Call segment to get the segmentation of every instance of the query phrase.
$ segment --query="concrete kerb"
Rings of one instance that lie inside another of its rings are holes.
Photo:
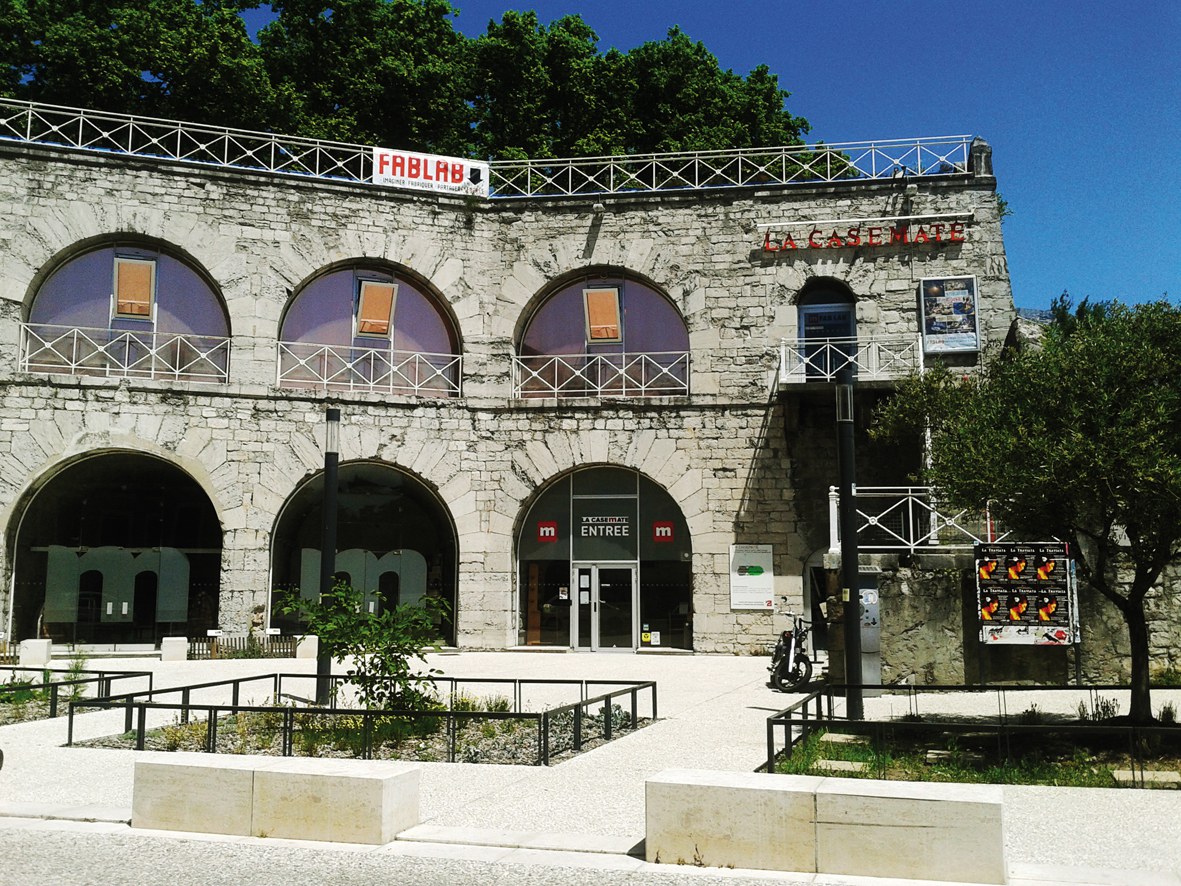
[[[661,721],[592,752],[550,768],[422,764],[422,823],[395,843],[414,854],[449,856],[479,849],[497,857],[517,852],[580,852],[587,864],[597,857],[645,865],[633,857],[644,831],[644,781],[668,766],[752,772],[765,757],[765,719],[794,699],[767,689],[763,659],[723,656],[536,655],[527,653],[464,653],[431,657],[430,664],[456,676],[593,676],[605,679],[654,679],[659,684]],[[1174,823],[1181,819],[1181,792],[1166,791],[1004,787],[1005,840],[1013,883],[1043,873],[1052,882],[1098,882],[1079,877],[1096,876],[1114,863],[1142,872],[1147,881],[1181,884],[1181,841],[1175,840]],[[0,727],[0,745],[9,754],[0,785],[0,829],[27,817],[88,820],[119,828],[130,819],[133,753],[62,748],[65,724],[43,722]],[[313,661],[242,661],[153,663],[157,686],[170,686],[263,671],[311,669]],[[122,712],[86,714],[91,730],[122,731]],[[1071,837],[1047,842],[1031,839],[1031,822],[1052,822],[1056,832]],[[1110,826],[1114,822],[1136,822],[1135,828]]]

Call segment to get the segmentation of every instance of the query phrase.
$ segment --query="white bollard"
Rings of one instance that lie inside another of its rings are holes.
[[[296,649],[296,659],[316,659],[318,655],[318,637],[314,635],[306,635],[300,637],[297,642]]]
[[[21,642],[20,647],[19,663],[21,667],[47,667],[52,657],[52,641],[48,639],[30,639]]]
[[[166,637],[161,639],[160,652],[160,660],[163,662],[182,661],[187,661],[188,641],[187,637]]]

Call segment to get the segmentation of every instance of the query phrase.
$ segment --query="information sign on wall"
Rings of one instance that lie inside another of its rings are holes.
[[[730,576],[731,610],[746,609],[772,610],[774,599],[774,580],[772,544],[737,544],[730,546]]]
[[[926,278],[921,281],[920,306],[922,321],[924,351],[928,353],[971,351],[979,350],[979,341],[976,302],[976,278],[972,276],[946,278]]]
[[[986,644],[1059,646],[1077,643],[1079,634],[1073,566],[1066,543],[1051,542],[1026,544],[980,544],[975,546],[978,616],[980,624],[980,641]]]

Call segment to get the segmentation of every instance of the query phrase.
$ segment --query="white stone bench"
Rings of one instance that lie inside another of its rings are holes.
[[[420,766],[400,762],[174,753],[144,753],[136,758],[133,787],[132,828],[140,828],[382,845],[393,840],[397,833],[419,824]]]
[[[646,781],[646,855],[647,861],[824,874],[1005,884],[1007,875],[1003,840],[1002,795],[1000,786],[904,782],[716,771],[666,770]]]

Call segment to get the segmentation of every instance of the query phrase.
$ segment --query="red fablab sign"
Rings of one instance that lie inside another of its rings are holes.
[[[935,244],[961,242],[966,241],[966,228],[964,222],[954,222],[923,225],[901,225],[893,227],[875,226],[856,226],[843,230],[833,229],[827,232],[815,227],[805,235],[793,236],[790,232],[780,236],[767,229],[762,250],[769,253],[807,249],[827,249],[861,247],[883,247],[912,244]]]

